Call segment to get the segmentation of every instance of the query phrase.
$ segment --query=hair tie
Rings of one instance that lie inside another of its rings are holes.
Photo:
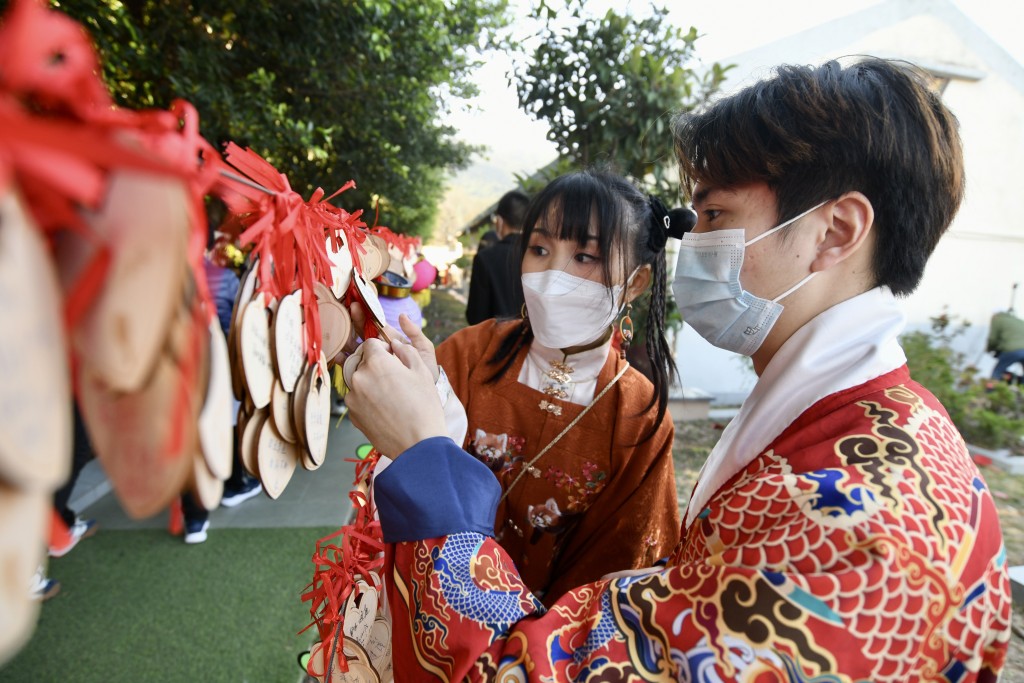
[[[665,247],[668,237],[673,237],[680,240],[686,232],[692,230],[696,223],[696,214],[689,209],[679,208],[669,211],[660,199],[653,195],[649,195],[648,198],[652,213],[652,222],[649,237],[649,245],[654,252],[659,252]]]

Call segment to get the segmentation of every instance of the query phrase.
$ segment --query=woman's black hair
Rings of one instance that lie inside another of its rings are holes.
[[[651,377],[655,392],[642,413],[657,404],[657,419],[651,429],[641,437],[640,444],[652,437],[667,411],[669,385],[678,372],[665,335],[665,317],[668,288],[664,248],[667,223],[657,201],[644,195],[627,179],[601,170],[589,169],[560,176],[535,195],[527,209],[521,241],[521,261],[527,252],[532,232],[542,223],[554,239],[575,241],[582,246],[586,245],[594,222],[598,227],[598,241],[605,284],[611,284],[613,264],[609,254],[617,253],[621,262],[621,271],[627,275],[643,265],[651,265],[652,286],[646,332],[646,347],[651,363]],[[492,384],[505,374],[515,361],[518,353],[534,339],[529,319],[525,318],[502,342],[487,363],[498,367],[487,381]]]

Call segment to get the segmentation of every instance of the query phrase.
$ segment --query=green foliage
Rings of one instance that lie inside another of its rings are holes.
[[[474,149],[453,139],[455,131],[438,121],[457,99],[475,94],[466,77],[492,43],[494,32],[507,25],[506,0],[270,0],[186,2],[160,0],[50,0],[56,6],[87,26],[101,52],[105,77],[119,104],[132,108],[167,107],[174,98],[188,98],[200,112],[202,134],[215,145],[232,140],[267,157],[305,197],[319,185],[329,192],[353,178],[358,187],[338,200],[349,209],[381,207],[380,223],[400,232],[425,235],[432,228],[445,172],[466,165]]]
[[[697,30],[682,31],[666,22],[667,10],[652,6],[648,18],[639,18],[610,10],[600,18],[587,15],[583,0],[566,0],[565,8],[557,10],[543,0],[534,11],[534,18],[545,23],[531,60],[516,66],[517,89],[521,107],[550,126],[549,138],[557,144],[561,155],[576,167],[605,162],[635,179],[649,191],[668,197],[677,196],[679,186],[669,124],[671,113],[690,110],[705,101],[719,87],[728,68],[715,64],[700,76],[692,66]]]
[[[912,377],[935,395],[944,406],[966,441],[982,447],[1019,449],[1024,430],[1024,399],[1018,386],[979,378],[977,368],[966,362],[965,355],[952,347],[953,341],[965,331],[970,323],[962,322],[945,313],[931,319],[931,330],[913,332],[903,335],[901,342],[906,354]]]
[[[514,177],[518,188],[530,196],[537,194],[548,184],[559,176],[572,172],[578,168],[577,164],[568,157],[560,157],[553,162],[529,175],[516,173]]]

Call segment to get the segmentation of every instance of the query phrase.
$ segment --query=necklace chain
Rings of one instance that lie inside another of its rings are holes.
[[[512,490],[527,472],[532,470],[535,463],[544,455],[574,427],[575,427],[590,410],[618,381],[630,367],[628,362],[603,389],[594,398],[565,428],[521,469],[519,473],[502,495],[499,502],[504,501]]]

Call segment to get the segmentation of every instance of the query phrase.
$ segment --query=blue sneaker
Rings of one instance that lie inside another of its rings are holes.
[[[240,488],[236,489],[226,489],[221,501],[221,505],[228,507],[234,507],[245,501],[250,499],[262,492],[262,486],[259,480],[255,478],[247,478]]]
[[[184,542],[187,544],[197,544],[205,542],[208,536],[207,532],[210,526],[209,519],[200,522],[196,521],[186,521],[185,528]]]

